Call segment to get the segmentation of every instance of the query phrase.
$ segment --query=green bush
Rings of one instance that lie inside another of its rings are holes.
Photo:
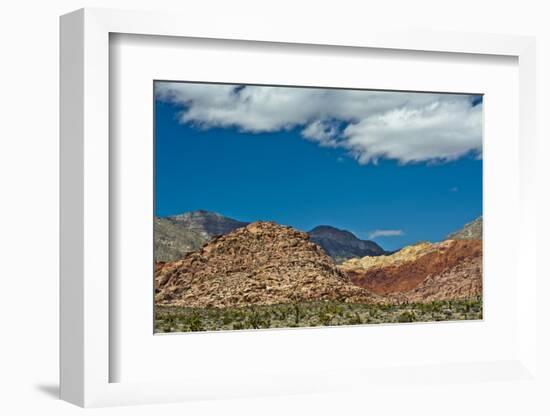
[[[193,314],[190,319],[188,324],[189,326],[190,331],[200,331],[204,330],[200,316],[197,314]]]
[[[416,316],[413,312],[407,311],[403,312],[398,316],[398,322],[401,323],[407,323],[416,321]]]
[[[257,314],[252,314],[252,315],[248,317],[248,321],[247,322],[249,326],[255,329],[258,329],[260,324],[260,320]]]
[[[319,315],[319,320],[322,325],[327,326],[331,324],[332,320],[332,316],[327,313],[323,311]]]

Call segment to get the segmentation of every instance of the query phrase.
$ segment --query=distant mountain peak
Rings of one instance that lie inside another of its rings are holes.
[[[320,232],[333,232],[350,234],[354,235],[350,231],[338,228],[333,226],[327,225],[319,225],[310,230],[309,233]]]
[[[326,252],[338,262],[344,261],[350,258],[356,257],[373,256],[382,255],[386,253],[379,245],[372,241],[368,240],[362,240],[356,237],[352,232],[327,225],[321,225],[309,230],[310,240],[321,246]]]
[[[192,216],[195,215],[211,215],[218,216],[220,215],[215,212],[209,211],[203,209],[200,209],[192,211],[186,213]]]
[[[336,227],[331,226],[327,225],[319,225],[310,230],[310,233],[316,231],[334,230],[341,231],[341,230]]]
[[[189,211],[166,217],[169,218],[179,218],[200,217],[222,217],[222,215],[216,212],[204,210],[205,209],[197,209],[199,210]]]
[[[339,236],[343,238],[358,239],[356,235],[349,231],[344,229],[342,229],[328,225],[321,225],[314,228],[308,232],[311,235],[324,235]]]

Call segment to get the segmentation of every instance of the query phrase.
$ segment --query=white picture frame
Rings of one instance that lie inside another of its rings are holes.
[[[319,374],[282,374],[262,382],[251,381],[225,386],[207,379],[139,382],[110,382],[110,365],[117,358],[110,349],[109,330],[111,304],[109,279],[111,263],[109,258],[110,220],[110,172],[112,161],[109,154],[109,36],[115,33],[139,35],[274,42],[285,44],[328,45],[335,47],[375,48],[461,54],[503,55],[517,58],[519,63],[519,83],[520,191],[518,223],[519,231],[518,259],[523,275],[517,298],[519,329],[517,356],[495,362],[487,361],[458,365],[451,363],[423,366],[420,362],[413,375],[422,380],[433,380],[437,374],[445,373],[447,377],[479,383],[480,378],[470,376],[479,373],[499,375],[509,380],[537,382],[536,346],[536,250],[520,242],[535,241],[536,219],[533,179],[535,175],[535,42],[533,38],[503,35],[453,33],[405,32],[371,30],[328,33],[322,30],[301,31],[297,28],[266,24],[235,25],[222,19],[208,26],[202,19],[174,14],[98,9],[83,9],[61,17],[61,319],[60,357],[61,361],[61,399],[86,407],[190,400],[200,398],[236,397],[272,394],[322,392],[348,388],[350,384],[371,385],[378,380],[388,383],[397,370],[385,368],[352,371],[348,370],[324,370],[329,377],[319,379]],[[340,383],[344,373],[353,383]]]

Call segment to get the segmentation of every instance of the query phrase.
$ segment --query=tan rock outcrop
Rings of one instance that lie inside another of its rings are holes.
[[[447,240],[439,243],[422,243],[407,247],[389,256],[367,257],[346,261],[340,266],[340,270],[346,274],[352,282],[378,295],[387,296],[403,301],[427,301],[460,298],[477,296],[481,294],[482,269],[482,240]]]
[[[317,245],[309,241],[307,233],[297,231],[290,227],[281,226],[271,222],[256,222],[214,239],[199,250],[188,254],[181,260],[158,267],[155,279],[157,304],[193,307],[221,307],[277,304],[321,300],[335,300],[367,303],[384,301],[381,297],[351,283],[345,274],[338,269],[332,259]]]

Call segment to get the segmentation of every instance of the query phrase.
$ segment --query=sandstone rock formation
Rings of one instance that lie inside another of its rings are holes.
[[[352,284],[320,247],[309,240],[307,233],[302,232],[270,222],[256,222],[225,235],[215,238],[197,251],[187,254],[182,260],[159,266],[156,276],[156,304],[195,307],[221,307],[277,304],[321,300],[336,300],[361,303],[382,302],[382,298],[371,293],[365,289]]]
[[[441,300],[460,299],[466,299],[480,296],[482,292],[482,256],[474,256],[476,257],[467,258],[457,264],[453,267],[439,274],[429,275],[421,284],[411,291],[402,294],[402,298],[408,302],[429,302]]]
[[[407,247],[389,256],[367,257],[360,259],[353,259],[343,263],[340,268],[354,283],[379,295],[392,297],[400,301],[423,302],[427,301],[471,297],[481,295],[482,271],[481,267],[482,255],[482,240],[471,240],[448,240],[438,243],[422,243]]]

